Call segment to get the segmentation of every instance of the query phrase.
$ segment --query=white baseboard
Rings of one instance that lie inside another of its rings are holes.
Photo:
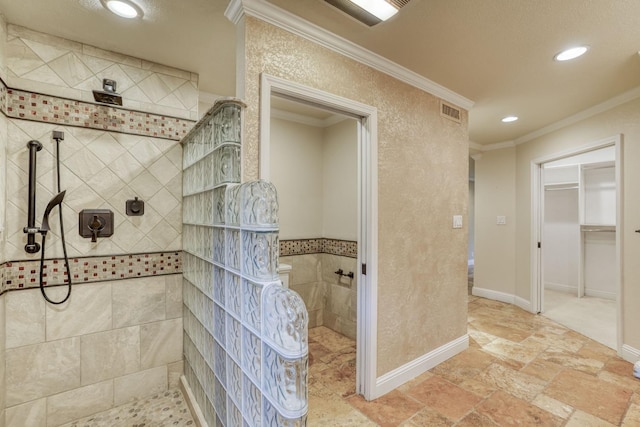
[[[474,286],[472,289],[472,295],[515,305],[519,307],[528,312],[532,312],[531,302],[515,295],[492,290],[484,288],[479,288]]]
[[[376,380],[375,390],[372,397],[372,400],[377,398],[395,389],[405,383],[463,351],[469,347],[469,336],[466,334],[394,370],[383,375]]]
[[[475,286],[472,289],[472,295],[507,303],[515,304],[515,297],[514,295],[492,290],[484,288],[480,288]]]
[[[599,290],[585,289],[585,295],[587,296],[591,296],[615,301],[616,299],[616,294],[613,292],[603,291]]]
[[[528,312],[532,312],[531,302],[520,297],[515,296],[514,300],[514,304],[519,307]]]
[[[568,285],[559,283],[549,282],[545,282],[544,287],[546,289],[547,289],[560,292],[569,293],[576,295],[577,295],[578,290],[577,286]]]
[[[208,424],[205,419],[204,415],[197,402],[193,393],[188,384],[184,375],[180,376],[180,387],[185,399],[186,403],[190,410],[195,423],[195,427],[208,427]]]
[[[632,347],[628,345],[625,344],[622,346],[622,350],[620,356],[625,360],[631,363],[634,363],[640,360],[640,350]]]

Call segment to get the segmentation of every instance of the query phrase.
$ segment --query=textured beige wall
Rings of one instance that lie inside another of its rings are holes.
[[[475,161],[475,201],[476,205],[475,218],[475,258],[474,287],[488,289],[511,294],[515,294],[515,255],[514,251],[516,222],[515,213],[515,196],[516,192],[515,169],[516,148],[506,148],[484,153]],[[506,225],[496,225],[498,215],[506,217]]]
[[[438,98],[392,78],[360,63],[256,19],[247,17],[244,28],[246,65],[244,69],[246,113],[243,155],[243,180],[258,179],[259,115],[259,92],[260,74],[264,72],[374,106],[378,109],[378,200],[379,206],[378,351],[377,374],[382,375],[466,334],[467,299],[466,275],[467,228],[455,230],[451,228],[452,216],[458,213],[466,217],[468,198],[468,148],[467,113],[463,111],[463,123],[459,124],[440,117]]]

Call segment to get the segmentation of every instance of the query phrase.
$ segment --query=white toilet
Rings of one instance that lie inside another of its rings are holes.
[[[288,264],[284,264],[280,263],[278,269],[278,274],[283,286],[286,288],[290,287],[289,286],[289,278],[292,267],[292,266]]]

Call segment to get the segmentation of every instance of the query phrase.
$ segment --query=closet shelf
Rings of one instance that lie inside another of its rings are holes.
[[[557,182],[559,183],[555,183],[545,184],[544,187],[545,190],[559,190],[578,189],[579,187],[579,183],[577,182]]]
[[[616,230],[616,226],[614,225],[608,225],[588,224],[582,224],[580,227],[581,232],[615,232]]]

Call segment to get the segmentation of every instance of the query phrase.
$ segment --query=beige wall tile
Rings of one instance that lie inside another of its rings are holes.
[[[82,348],[81,357],[82,364],[81,375],[83,385],[90,384],[135,372],[140,369],[140,331],[138,326],[102,332],[81,337]]]
[[[6,353],[6,367],[7,371],[6,388],[6,399],[7,405],[11,406],[28,401],[75,388],[80,385],[80,338],[70,338],[52,342],[10,349]]]
[[[165,280],[166,304],[166,319],[182,317],[182,307],[183,303],[182,298],[182,274],[176,274],[164,276]]]
[[[349,289],[332,283],[329,287],[330,291],[327,300],[326,309],[340,317],[354,321],[356,320],[356,311],[355,307],[352,307],[353,299],[353,292]]]
[[[180,383],[180,379],[184,372],[184,362],[182,359],[181,361],[172,363],[167,365],[168,373],[168,388],[173,389],[179,387]]]
[[[6,208],[6,221],[7,243],[5,247],[5,259],[17,259],[36,258],[25,254],[22,230],[26,208],[26,198],[20,189],[25,185],[28,167],[28,159],[23,145],[30,139],[38,139],[44,142],[43,135],[49,135],[54,128],[65,132],[66,137],[61,149],[63,186],[69,190],[66,197],[63,210],[67,232],[67,247],[70,256],[101,255],[149,251],[149,245],[156,251],[180,249],[179,228],[169,226],[171,235],[163,236],[164,229],[155,229],[165,218],[149,205],[150,214],[134,218],[125,215],[124,200],[137,195],[148,201],[158,192],[170,196],[171,200],[161,206],[174,208],[164,211],[175,225],[175,213],[181,210],[181,190],[179,173],[164,186],[146,170],[157,162],[163,163],[166,155],[173,167],[182,153],[176,150],[179,144],[174,141],[138,136],[117,134],[91,129],[55,126],[49,123],[33,122],[12,119],[8,121],[8,155],[6,159],[7,181],[7,203],[0,206],[0,213]],[[116,216],[116,228],[112,238],[103,238],[96,244],[69,231],[70,225],[77,222],[78,212],[88,206],[110,208]],[[48,236],[47,255],[52,256],[62,256],[57,231],[57,224],[53,224],[55,233]],[[48,193],[55,193],[52,167],[40,171],[53,178],[39,182],[48,190],[40,193],[38,199],[44,204]],[[38,158],[45,164],[53,165],[47,143]],[[106,180],[95,182],[96,176],[107,176]],[[153,241],[147,238],[153,233]]]
[[[145,61],[132,57],[52,36],[12,25],[8,28],[12,39],[7,50],[7,64],[14,75],[6,76],[9,86],[22,89],[33,90],[39,86],[38,92],[53,95],[60,95],[61,90],[74,88],[75,94],[71,99],[93,101],[91,89],[101,89],[102,78],[108,78],[116,80],[118,84],[117,90],[123,97],[123,106],[140,110],[186,118],[192,118],[197,112],[197,79],[192,79],[193,73]],[[171,103],[171,108],[164,107],[156,103],[168,97],[180,102]],[[150,100],[142,103],[135,93],[145,92]]]
[[[92,414],[110,409],[113,405],[113,380],[79,388],[52,396],[47,399],[47,426],[54,427]]]
[[[6,56],[7,35],[8,31],[6,22],[3,17],[0,21],[0,78],[6,81],[7,72],[6,63]]]
[[[327,310],[323,311],[323,326],[324,326],[349,338],[355,340],[357,335],[357,323],[344,318],[337,315]]]
[[[6,293],[6,348],[13,348],[28,345],[41,343],[45,341],[45,302],[38,289],[33,289]]]
[[[72,287],[72,293],[68,301],[60,305],[46,305],[46,340],[50,341],[73,336],[78,336],[111,329],[112,323],[111,284],[107,283],[85,284]],[[55,289],[48,290],[49,297],[58,301],[63,299],[67,291],[67,287],[60,287]],[[41,295],[35,296],[42,300]]]
[[[144,369],[165,365],[182,360],[182,347],[183,341],[182,332],[182,318],[175,319],[145,324],[140,326],[140,346],[141,368]]]
[[[42,427],[46,426],[46,398],[43,398],[7,408],[5,417],[6,421],[6,427],[16,427],[35,426]]]
[[[4,409],[6,405],[5,399],[6,374],[5,365],[4,361],[5,357],[5,345],[6,341],[5,330],[6,317],[5,304],[5,296],[0,294],[0,391],[0,412],[0,427],[4,427],[4,422],[5,418]]]
[[[116,406],[124,403],[167,390],[168,380],[168,375],[167,366],[161,366],[114,379],[114,403]]]
[[[320,259],[322,254],[309,254],[307,255],[300,255],[291,257],[291,263],[292,267],[290,279],[290,285],[298,285],[320,281],[320,271],[321,266]]]
[[[322,254],[322,279],[329,282],[337,283],[338,276],[334,273],[339,269],[341,269],[347,273],[350,272],[354,272],[355,278],[351,279],[343,277],[341,283],[355,289],[357,277],[357,260],[353,258],[325,253],[326,254]]]
[[[308,312],[308,318],[309,322],[308,327],[310,329],[319,326],[323,326],[324,324],[323,314],[323,310],[319,309],[317,310],[313,310]]]
[[[308,311],[319,309],[322,310],[325,306],[325,302],[326,286],[321,282],[317,282],[313,283],[309,283],[297,285],[290,285],[290,288],[299,294],[302,298]]]
[[[81,43],[43,33],[23,27],[11,24],[8,25],[9,36],[18,37],[22,39],[27,39],[45,45],[51,46],[60,50],[80,52],[82,48],[82,44]]]
[[[119,281],[113,283],[113,319],[114,327],[121,327],[141,324],[165,319],[166,311],[166,304],[165,283],[163,277],[151,277],[145,278]]]

